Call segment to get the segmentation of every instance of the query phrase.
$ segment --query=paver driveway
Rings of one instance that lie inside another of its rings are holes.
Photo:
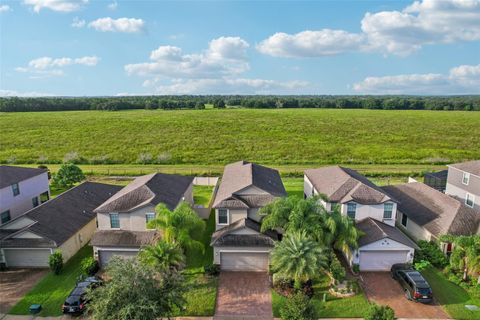
[[[361,274],[363,279],[363,286],[368,299],[384,305],[389,305],[395,312],[396,317],[401,318],[415,318],[430,319],[428,318],[443,319],[450,318],[437,303],[429,304],[425,304],[413,302],[406,299],[402,288],[398,282],[391,278],[390,273],[386,272],[365,272]]]
[[[255,272],[226,272],[222,271],[220,275],[216,307],[215,318],[230,317],[241,318],[242,316],[249,317],[254,316],[258,319],[273,319],[270,287],[267,273]]]

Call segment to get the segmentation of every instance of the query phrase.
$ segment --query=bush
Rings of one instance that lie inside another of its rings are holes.
[[[331,272],[333,278],[338,281],[341,282],[345,279],[346,273],[345,269],[341,264],[336,255],[332,253],[331,261],[330,266],[330,274]]]
[[[72,187],[76,183],[82,181],[85,177],[81,169],[76,165],[71,163],[67,163],[62,165],[58,171],[53,177],[53,185],[62,188],[67,188]]]
[[[89,276],[92,276],[96,274],[99,269],[99,265],[97,260],[96,260],[92,257],[88,257],[84,259],[83,259],[81,263],[81,268],[83,273]]]
[[[436,243],[422,240],[417,243],[420,249],[416,251],[415,258],[414,262],[419,262],[423,260],[429,261],[432,265],[438,268],[443,268],[449,264],[447,259]]]
[[[359,264],[353,264],[352,269],[353,272],[355,273],[359,273],[360,271],[360,269]]]
[[[388,306],[384,306],[375,304],[372,304],[368,310],[364,317],[365,320],[394,320],[395,318],[394,312],[392,308]]]
[[[281,319],[296,320],[312,320],[317,318],[315,310],[308,297],[301,293],[297,293],[289,298],[287,300],[283,306],[281,307],[280,312]]]
[[[205,273],[211,276],[218,276],[220,272],[220,266],[216,264],[208,264],[204,266],[204,269]]]
[[[431,263],[429,261],[425,260],[421,260],[415,263],[414,264],[414,268],[419,271],[421,271],[431,266]]]
[[[60,273],[63,268],[63,258],[62,254],[60,250],[56,250],[54,253],[49,256],[49,266],[53,273],[57,275],[60,274]]]

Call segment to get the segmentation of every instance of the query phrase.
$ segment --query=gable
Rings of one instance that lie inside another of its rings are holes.
[[[260,232],[258,232],[250,228],[246,227],[230,232],[230,234],[244,234],[251,235],[260,234]]]
[[[22,232],[21,232],[11,237],[11,238],[20,239],[40,239],[44,238],[34,233],[27,230]]]
[[[269,193],[255,186],[251,185],[236,192],[234,192],[234,194],[241,195],[262,195],[269,194]]]
[[[359,250],[409,250],[414,249],[411,247],[406,245],[387,237],[379,240],[369,244],[359,247]]]

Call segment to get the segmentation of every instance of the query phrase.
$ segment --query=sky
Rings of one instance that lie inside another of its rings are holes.
[[[480,0],[356,1],[211,1],[32,0],[0,1],[0,96],[99,96],[189,94],[402,94],[425,95],[480,94]]]

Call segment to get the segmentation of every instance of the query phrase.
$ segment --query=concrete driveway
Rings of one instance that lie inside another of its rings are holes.
[[[267,273],[257,272],[227,272],[221,271],[217,296],[215,319],[227,318],[252,317],[259,319],[273,319],[270,287]]]
[[[403,289],[398,282],[392,279],[389,272],[365,272],[361,274],[363,281],[363,286],[368,299],[379,304],[388,305],[394,310],[397,318],[438,319],[445,319],[450,318],[437,303],[425,304],[410,301],[405,298]]]
[[[8,312],[10,308],[18,302],[32,287],[36,285],[41,278],[48,272],[48,269],[13,269],[0,272],[0,314],[4,314]]]

